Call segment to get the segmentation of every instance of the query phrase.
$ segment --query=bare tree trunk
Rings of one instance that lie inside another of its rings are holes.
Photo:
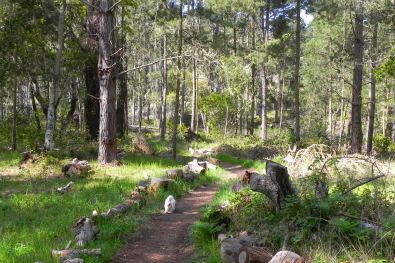
[[[279,116],[279,126],[280,130],[282,128],[283,120],[283,110],[284,106],[283,104],[284,90],[285,84],[284,71],[282,74],[282,82],[280,86],[280,101],[279,105],[280,109]]]
[[[61,61],[64,44],[64,22],[66,7],[66,0],[63,0],[62,5],[59,16],[57,29],[58,35],[56,50],[56,56],[54,69],[52,86],[50,92],[50,96],[48,108],[47,122],[45,136],[45,141],[44,146],[46,150],[53,150],[54,144],[54,135],[56,116],[56,111],[57,91],[59,84],[61,65]]]
[[[395,89],[394,91],[394,95],[393,93],[394,97],[393,112],[392,132],[392,141],[395,142]],[[386,123],[388,123],[388,117],[387,115],[387,119]],[[395,88],[395,85],[394,86]],[[387,114],[388,116],[388,113]]]
[[[167,86],[167,51],[166,53],[167,46],[166,35],[164,34],[162,42],[163,49],[163,53],[162,57],[163,61],[162,70],[162,75],[163,81],[162,85],[160,101],[161,104],[160,109],[161,107],[160,113],[161,111],[160,120],[160,137],[161,141],[164,141],[166,132],[166,121],[167,123],[166,116]]]
[[[98,42],[99,20],[99,0],[87,0],[87,16],[86,27],[87,41],[86,48],[88,52],[88,57],[85,64],[85,73],[86,95],[84,103],[84,108],[86,127],[88,131],[89,139],[94,140],[98,139],[99,133],[100,111],[99,97],[100,95],[100,87],[98,75],[97,60],[98,62]]]
[[[14,81],[13,98],[13,113],[12,132],[12,151],[16,151],[17,145],[17,137],[16,139],[17,133],[17,97],[18,85],[18,81],[16,78]]]
[[[301,19],[300,15],[301,9],[301,0],[296,0],[296,20],[295,43],[295,52],[294,57],[295,65],[295,69],[293,81],[294,89],[294,105],[295,127],[295,138],[298,143],[300,140],[300,108],[299,89],[300,89],[299,85],[300,75],[299,77],[300,65],[300,47],[301,43],[300,39],[301,29]]]
[[[333,89],[332,84],[330,84],[328,98],[328,126],[327,131],[328,137],[331,141],[333,137],[333,132],[332,134],[333,129],[333,125],[332,108],[332,95]]]
[[[351,153],[360,153],[362,144],[362,132],[361,111],[362,101],[361,92],[362,88],[363,66],[363,54],[364,50],[363,29],[363,23],[364,13],[363,0],[357,0],[356,5],[354,24],[355,31],[354,36],[354,59],[355,57],[353,76],[352,101],[351,120]]]
[[[99,37],[99,52],[98,71],[100,87],[100,115],[99,138],[99,150],[98,161],[102,164],[107,164],[116,160],[116,153],[117,149],[116,140],[116,81],[113,70],[114,60],[113,56],[114,52],[114,48],[113,44],[115,40],[114,33],[114,9],[112,0],[101,0],[100,4]]]
[[[183,79],[181,93],[181,107],[180,112],[181,112],[180,116],[181,116],[180,120],[180,124],[182,124],[185,112],[185,104],[186,86],[186,66],[184,61],[183,66]]]
[[[31,83],[29,84],[30,96],[33,112],[35,119],[37,130],[41,130],[41,125],[40,120],[38,114],[37,108],[35,100],[33,88],[32,89],[33,84]]]
[[[196,63],[196,57],[195,59],[196,54],[196,50],[194,49],[193,53],[192,64],[192,104],[191,123],[191,132],[195,133],[197,129],[197,120],[198,116],[197,107],[197,82]]]
[[[372,147],[374,127],[375,115],[376,85],[376,80],[374,74],[376,67],[376,61],[377,39],[378,25],[375,13],[372,18],[373,20],[373,33],[372,37],[371,56],[371,60],[370,81],[369,98],[368,117],[368,121],[367,144],[367,154],[370,155],[372,154]]]
[[[128,97],[127,80],[127,74],[122,74],[120,78],[119,92],[119,96],[117,98],[117,107],[116,111],[117,121],[117,132],[120,137],[124,137],[125,133],[127,129],[126,121],[127,115],[126,116],[127,108]],[[125,33],[124,29],[125,23],[125,10],[124,4],[122,4],[121,15],[121,33],[120,46],[122,50],[121,55],[124,51],[125,47]],[[120,68],[120,73],[127,69],[127,64],[126,57],[124,61],[122,61],[122,58],[119,58]]]
[[[260,67],[260,70],[261,100],[260,110],[261,114],[261,123],[260,136],[263,141],[267,141],[267,89],[268,83],[267,79],[265,62],[263,62]],[[266,2],[266,8],[261,7],[261,18],[262,22],[261,26],[263,42],[267,42],[269,35],[269,25],[270,5],[270,1],[268,0]]]
[[[76,108],[77,102],[77,94],[76,81],[74,80],[73,79],[70,85],[70,107],[65,120],[61,128],[61,135],[63,136],[66,132],[73,118],[74,113]]]
[[[179,112],[179,98],[180,92],[181,70],[181,61],[182,49],[183,33],[182,35],[183,27],[183,0],[180,0],[180,11],[179,9],[180,17],[180,21],[178,39],[179,43],[178,44],[178,48],[177,69],[177,73],[176,88],[175,92],[174,113],[173,123],[172,144],[172,155],[173,159],[176,159],[177,151],[177,131]]]
[[[254,62],[251,67],[251,92],[252,100],[250,112],[251,117],[250,126],[250,135],[253,135],[254,131],[254,127],[255,111],[255,84],[256,66]],[[253,22],[252,31],[252,50],[255,50],[255,17],[253,17],[253,19],[252,24]]]

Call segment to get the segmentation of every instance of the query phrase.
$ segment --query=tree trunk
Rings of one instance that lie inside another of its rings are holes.
[[[267,141],[267,89],[268,83],[266,73],[265,60],[260,67],[260,78],[261,92],[260,90],[261,100],[260,110],[261,116],[261,123],[260,136],[262,140]],[[262,38],[263,42],[267,42],[269,35],[269,25],[270,5],[270,1],[268,0],[266,2],[266,8],[261,7],[261,16],[262,24],[261,22]]]
[[[37,130],[41,130],[41,126],[40,119],[38,115],[37,106],[35,101],[34,92],[33,87],[32,89],[33,84],[31,83],[30,82],[29,88],[30,94],[30,98],[32,106],[33,112],[35,119]]]
[[[125,133],[127,129],[127,125],[126,121],[127,117],[126,111],[127,112],[128,93],[127,86],[127,74],[122,74],[120,78],[119,92],[119,96],[117,98],[117,107],[116,111],[117,119],[117,132],[120,137],[124,137]],[[121,25],[121,33],[120,46],[122,50],[121,54],[124,53],[125,45],[125,34],[124,29],[125,23],[124,19],[125,15],[125,10],[124,4],[122,4]],[[119,57],[120,68],[120,72],[127,70],[127,60],[122,61]]]
[[[180,121],[180,125],[181,123],[182,125],[185,112],[185,104],[186,86],[186,66],[184,61],[183,66],[183,79],[181,93],[181,102],[180,117],[181,115]]]
[[[162,68],[162,75],[163,81],[161,90],[160,101],[161,106],[160,107],[160,137],[161,141],[164,141],[166,132],[166,126],[167,118],[166,116],[167,96],[167,47],[166,34],[164,34],[162,42],[163,52],[162,57],[163,61]]]
[[[374,13],[373,18],[373,33],[372,37],[371,56],[371,60],[370,81],[369,98],[368,117],[368,121],[367,144],[367,154],[370,155],[372,154],[372,147],[374,127],[375,113],[375,106],[376,80],[374,74],[375,74],[376,64],[377,37],[378,27],[377,20]]]
[[[100,114],[99,137],[99,150],[98,161],[102,164],[107,164],[116,160],[116,153],[117,149],[116,140],[116,111],[115,107],[116,99],[116,80],[113,71],[114,60],[113,56],[114,52],[113,44],[115,39],[114,34],[114,15],[113,0],[101,0],[100,4],[99,37],[99,50],[98,71],[100,87]]]
[[[16,151],[17,145],[17,137],[16,139],[17,133],[17,97],[18,85],[18,81],[16,78],[14,81],[13,98],[13,113],[12,132],[12,151]]]
[[[294,95],[294,101],[295,99],[294,105],[295,127],[295,138],[298,143],[300,140],[300,108],[299,89],[300,89],[299,85],[300,75],[299,77],[300,65],[300,47],[301,43],[300,39],[301,29],[301,19],[300,15],[301,9],[301,0],[296,0],[296,20],[295,43],[295,52],[294,56],[295,68],[293,81]]]
[[[85,107],[85,115],[86,127],[88,131],[89,139],[94,140],[98,139],[99,133],[100,111],[99,95],[100,97],[100,87],[98,75],[97,60],[98,62],[98,42],[99,20],[99,5],[98,0],[87,0],[87,22],[86,20],[87,45],[88,57],[85,64],[85,71],[86,95],[84,103]]]
[[[62,126],[61,131],[61,135],[63,136],[66,132],[73,118],[74,113],[76,109],[77,103],[77,92],[75,80],[73,80],[70,86],[71,86],[70,89],[70,107],[65,120]]]
[[[253,135],[254,131],[254,127],[255,111],[255,84],[256,66],[254,62],[251,67],[251,92],[252,100],[250,112],[250,119],[251,117],[250,124],[250,132],[249,130],[250,135]],[[253,17],[252,38],[252,50],[255,51],[255,17]]]
[[[195,59],[196,54],[196,50],[194,49],[193,53],[192,64],[192,104],[191,123],[191,132],[195,133],[197,129],[197,121],[198,117],[197,106],[197,82],[196,63],[196,57]]]
[[[45,141],[44,145],[45,149],[50,151],[53,150],[54,144],[54,135],[56,116],[56,111],[57,91],[59,84],[61,65],[61,61],[64,44],[64,22],[66,7],[66,0],[63,0],[62,5],[59,16],[57,29],[58,35],[56,50],[56,56],[53,75],[53,79],[52,86],[50,91],[50,95],[48,109],[47,122],[45,136]]]
[[[180,17],[180,22],[179,29],[178,42],[179,40],[178,47],[177,69],[176,91],[175,89],[175,93],[174,112],[173,124],[172,143],[172,155],[173,159],[176,159],[177,151],[177,132],[179,109],[179,98],[180,92],[181,70],[181,57],[182,53],[183,29],[183,2],[184,1],[180,0],[180,11],[179,9]]]
[[[364,50],[363,31],[363,21],[364,17],[363,0],[357,0],[356,5],[354,24],[355,31],[354,36],[354,55],[355,63],[354,61],[353,79],[352,98],[351,121],[351,153],[361,153],[362,137],[362,129],[361,114],[362,98],[361,94],[362,88],[363,66],[363,54]]]

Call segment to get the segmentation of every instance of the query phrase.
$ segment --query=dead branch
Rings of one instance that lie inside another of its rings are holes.
[[[350,188],[343,192],[344,195],[349,193],[353,190],[363,185],[376,180],[378,179],[386,176],[385,174],[381,174],[381,175],[375,177],[367,178],[362,179],[361,182]]]

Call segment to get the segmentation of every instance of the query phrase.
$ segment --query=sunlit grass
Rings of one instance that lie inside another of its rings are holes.
[[[155,177],[164,176],[164,170],[181,166],[181,162],[158,157],[127,155],[121,166],[101,166],[94,160],[90,160],[93,172],[85,178],[64,178],[61,174],[61,165],[70,161],[70,159],[64,159],[60,160],[54,157],[42,157],[35,163],[25,169],[18,169],[19,155],[14,155],[13,159],[5,158],[0,161],[5,169],[14,166],[18,173],[11,177],[4,174],[0,175],[0,262],[8,262],[12,263],[41,261],[46,262],[53,262],[51,255],[51,249],[64,249],[68,241],[73,239],[72,227],[76,220],[84,216],[89,216],[94,209],[102,212],[119,203],[133,190],[138,181],[147,177]],[[177,197],[200,185],[220,181],[220,172],[210,172],[200,177],[193,184],[179,181],[167,191],[160,191],[149,198],[145,207],[140,210],[132,210],[119,217],[99,222],[100,232],[97,239],[87,246],[102,248],[103,254],[99,259],[88,257],[85,262],[106,262],[110,260],[112,255],[125,241],[127,236],[131,234],[138,225],[145,221],[153,213],[158,212],[162,209],[163,201],[169,193]],[[60,195],[54,190],[58,187],[64,185],[71,179],[74,183],[72,190],[64,195]]]

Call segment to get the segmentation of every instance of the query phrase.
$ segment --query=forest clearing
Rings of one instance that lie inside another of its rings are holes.
[[[283,263],[292,262],[395,263],[395,2],[391,0],[114,0],[2,0],[0,4],[0,262],[10,263],[89,262]]]

